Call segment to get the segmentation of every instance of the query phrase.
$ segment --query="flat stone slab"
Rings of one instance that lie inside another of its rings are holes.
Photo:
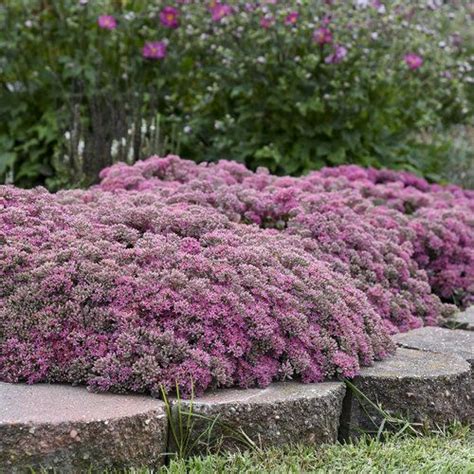
[[[363,432],[377,432],[385,417],[367,401],[365,397],[375,404],[381,406],[389,415],[430,426],[449,424],[456,420],[469,421],[472,414],[472,401],[470,367],[468,363],[459,356],[399,348],[393,357],[377,363],[372,367],[362,369],[361,374],[352,381],[357,390],[362,393],[364,397],[352,391],[348,392],[344,405],[343,421],[341,431],[341,438],[356,437]],[[390,427],[397,429],[396,422]]]
[[[192,403],[192,410],[196,417],[192,417],[195,424],[191,438],[195,442],[200,436],[208,443],[208,436],[201,436],[214,423],[211,435],[212,444],[218,444],[221,449],[230,451],[250,447],[244,440],[247,436],[256,445],[262,447],[282,446],[293,443],[314,444],[330,443],[337,441],[339,424],[345,390],[345,385],[340,382],[329,382],[313,384],[305,384],[293,382],[274,383],[265,389],[224,389],[206,394],[202,397],[194,399]],[[180,400],[181,412],[189,411],[190,401]],[[178,415],[178,404],[175,400],[173,404],[173,418],[176,422]],[[197,444],[193,452],[203,452],[207,448],[203,445]],[[246,433],[243,437],[238,433]]]
[[[426,351],[448,354],[454,354],[461,357],[473,366],[474,364],[474,333],[469,331],[448,329],[437,327],[423,327],[408,332],[395,335],[393,338],[399,346]]]
[[[89,469],[92,465],[95,469],[162,465],[167,447],[167,420],[163,402],[148,397],[89,393],[85,388],[62,385],[50,385],[46,384],[30,385],[0,383],[0,465],[10,472],[23,472],[26,467],[54,467],[60,472],[78,472]]]

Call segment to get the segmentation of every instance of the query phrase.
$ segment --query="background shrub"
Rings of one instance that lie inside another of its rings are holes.
[[[457,142],[453,149],[440,132],[455,123],[468,123],[472,117],[472,33],[468,27],[472,13],[467,6],[439,2],[369,1],[230,2],[218,4],[186,1],[100,0],[8,0],[0,6],[0,176],[21,186],[45,184],[52,189],[96,181],[99,170],[117,160],[132,162],[154,153],[178,152],[194,160],[236,159],[253,169],[263,164],[276,174],[298,174],[327,165],[347,163],[400,168],[423,173],[431,179],[439,179],[449,153],[462,154]]]

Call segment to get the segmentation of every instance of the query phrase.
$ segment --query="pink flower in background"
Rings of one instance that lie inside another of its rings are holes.
[[[231,15],[233,11],[231,6],[227,4],[215,4],[215,6],[211,7],[211,11],[212,19],[215,23],[220,21],[225,17]]]
[[[113,30],[116,29],[117,25],[116,19],[113,16],[109,15],[102,15],[98,17],[98,24],[101,29]]]
[[[142,50],[142,56],[147,59],[162,59],[166,57],[167,51],[167,46],[165,42],[161,41],[155,41],[153,42],[146,42]]]
[[[404,60],[406,64],[410,69],[415,70],[421,67],[423,63],[423,61],[422,57],[414,53],[409,53],[404,56]]]
[[[298,12],[294,11],[288,14],[285,19],[285,24],[291,26],[296,24],[298,20],[299,14]]]
[[[160,13],[160,21],[163,26],[174,29],[179,26],[179,16],[180,12],[177,8],[170,6],[165,6]]]
[[[332,39],[333,40],[331,31],[327,28],[323,27],[316,29],[313,34],[313,39],[317,44],[321,45],[328,44],[332,43]]]
[[[380,13],[385,13],[386,9],[384,4],[379,0],[373,0],[371,4],[371,6],[375,9]]]
[[[336,45],[334,49],[334,52],[325,58],[325,63],[330,64],[337,64],[341,62],[346,57],[347,53],[347,48],[341,45]]]
[[[274,25],[275,19],[271,16],[265,16],[261,18],[260,22],[260,26],[265,29],[267,29]]]

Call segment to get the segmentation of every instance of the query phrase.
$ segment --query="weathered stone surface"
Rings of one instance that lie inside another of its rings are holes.
[[[164,460],[163,454],[166,450],[167,430],[167,419],[162,402],[147,397],[89,393],[83,388],[58,385],[29,385],[0,383],[0,466],[8,472],[22,472],[28,466],[56,467],[60,473],[81,472],[92,466],[96,469],[112,467],[161,465]]]
[[[454,354],[461,357],[473,366],[474,364],[474,332],[434,327],[425,327],[395,335],[394,339],[398,345],[408,348],[447,354]]]
[[[263,447],[280,446],[292,443],[320,444],[336,441],[345,389],[345,384],[338,382],[330,382],[315,384],[305,384],[293,382],[274,383],[265,389],[225,389],[212,392],[194,400],[192,409],[194,414],[205,419],[194,417],[195,427],[192,434],[193,443],[217,417],[211,436],[214,442],[221,442],[220,449],[231,450],[247,446],[234,436],[241,430],[257,445]],[[181,411],[189,410],[190,401],[181,401]],[[173,403],[173,411],[175,423],[177,422],[177,402]],[[204,450],[205,446],[196,446],[195,452]]]
[[[355,387],[375,404],[380,404],[385,411],[391,415],[430,426],[437,424],[451,423],[456,420],[469,421],[471,415],[472,399],[470,380],[470,365],[459,356],[427,352],[403,348],[399,348],[393,357],[362,370],[360,375],[353,380]],[[358,436],[362,432],[376,432],[385,418],[370,404],[350,391],[344,402],[344,409],[341,433],[343,438]]]

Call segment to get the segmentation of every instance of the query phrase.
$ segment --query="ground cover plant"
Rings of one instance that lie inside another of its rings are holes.
[[[152,190],[168,202],[194,202],[217,208],[233,220],[280,229],[286,233],[302,235],[316,240],[323,259],[328,259],[344,272],[352,275],[369,294],[387,320],[393,315],[395,326],[407,329],[423,323],[417,315],[434,325],[440,309],[427,284],[427,278],[435,293],[446,300],[466,305],[473,299],[474,265],[473,205],[474,192],[453,186],[445,187],[429,184],[424,180],[410,174],[348,166],[324,169],[300,178],[277,177],[264,170],[254,173],[239,164],[222,161],[217,164],[195,164],[172,156],[165,159],[155,158],[130,166],[119,164],[102,172],[101,190]]]
[[[455,308],[442,301],[472,302],[473,242],[473,193],[456,187],[441,188],[411,175],[349,167],[322,170],[301,178],[277,177],[262,169],[255,173],[232,161],[201,165],[173,156],[164,158],[154,157],[133,166],[122,164],[103,170],[101,184],[88,190],[66,191],[52,194],[43,189],[23,190],[9,186],[0,187],[0,379],[7,381],[87,383],[94,390],[154,392],[173,389],[177,383],[183,393],[189,393],[193,385],[197,394],[210,387],[268,385],[272,380],[297,379],[310,383],[339,376],[354,377],[362,366],[389,355],[394,350],[389,334],[424,325],[440,324]]]
[[[266,166],[274,173],[297,175],[327,165],[349,163],[409,169],[439,180],[447,161],[458,161],[459,147],[450,148],[442,132],[455,124],[472,124],[472,63],[473,59],[472,10],[466,2],[375,0],[232,1],[56,0],[5,0],[0,6],[0,179],[25,187],[43,183],[52,189],[91,183],[103,167],[115,161],[133,161],[151,155],[175,152],[196,160],[236,159],[250,167]]]
[[[189,393],[192,385],[198,394],[210,386],[266,386],[274,379],[299,377],[306,382],[320,381],[339,375],[354,376],[361,367],[389,354],[393,348],[379,316],[348,277],[335,272],[307,251],[303,240],[292,236],[282,236],[273,230],[235,224],[213,209],[188,204],[162,205],[153,194],[142,192],[118,196],[97,191],[65,192],[53,195],[46,192],[3,188],[1,196],[0,335],[0,379],[8,381],[85,383],[97,390],[158,392],[161,386],[172,390],[177,382],[183,392]]]

